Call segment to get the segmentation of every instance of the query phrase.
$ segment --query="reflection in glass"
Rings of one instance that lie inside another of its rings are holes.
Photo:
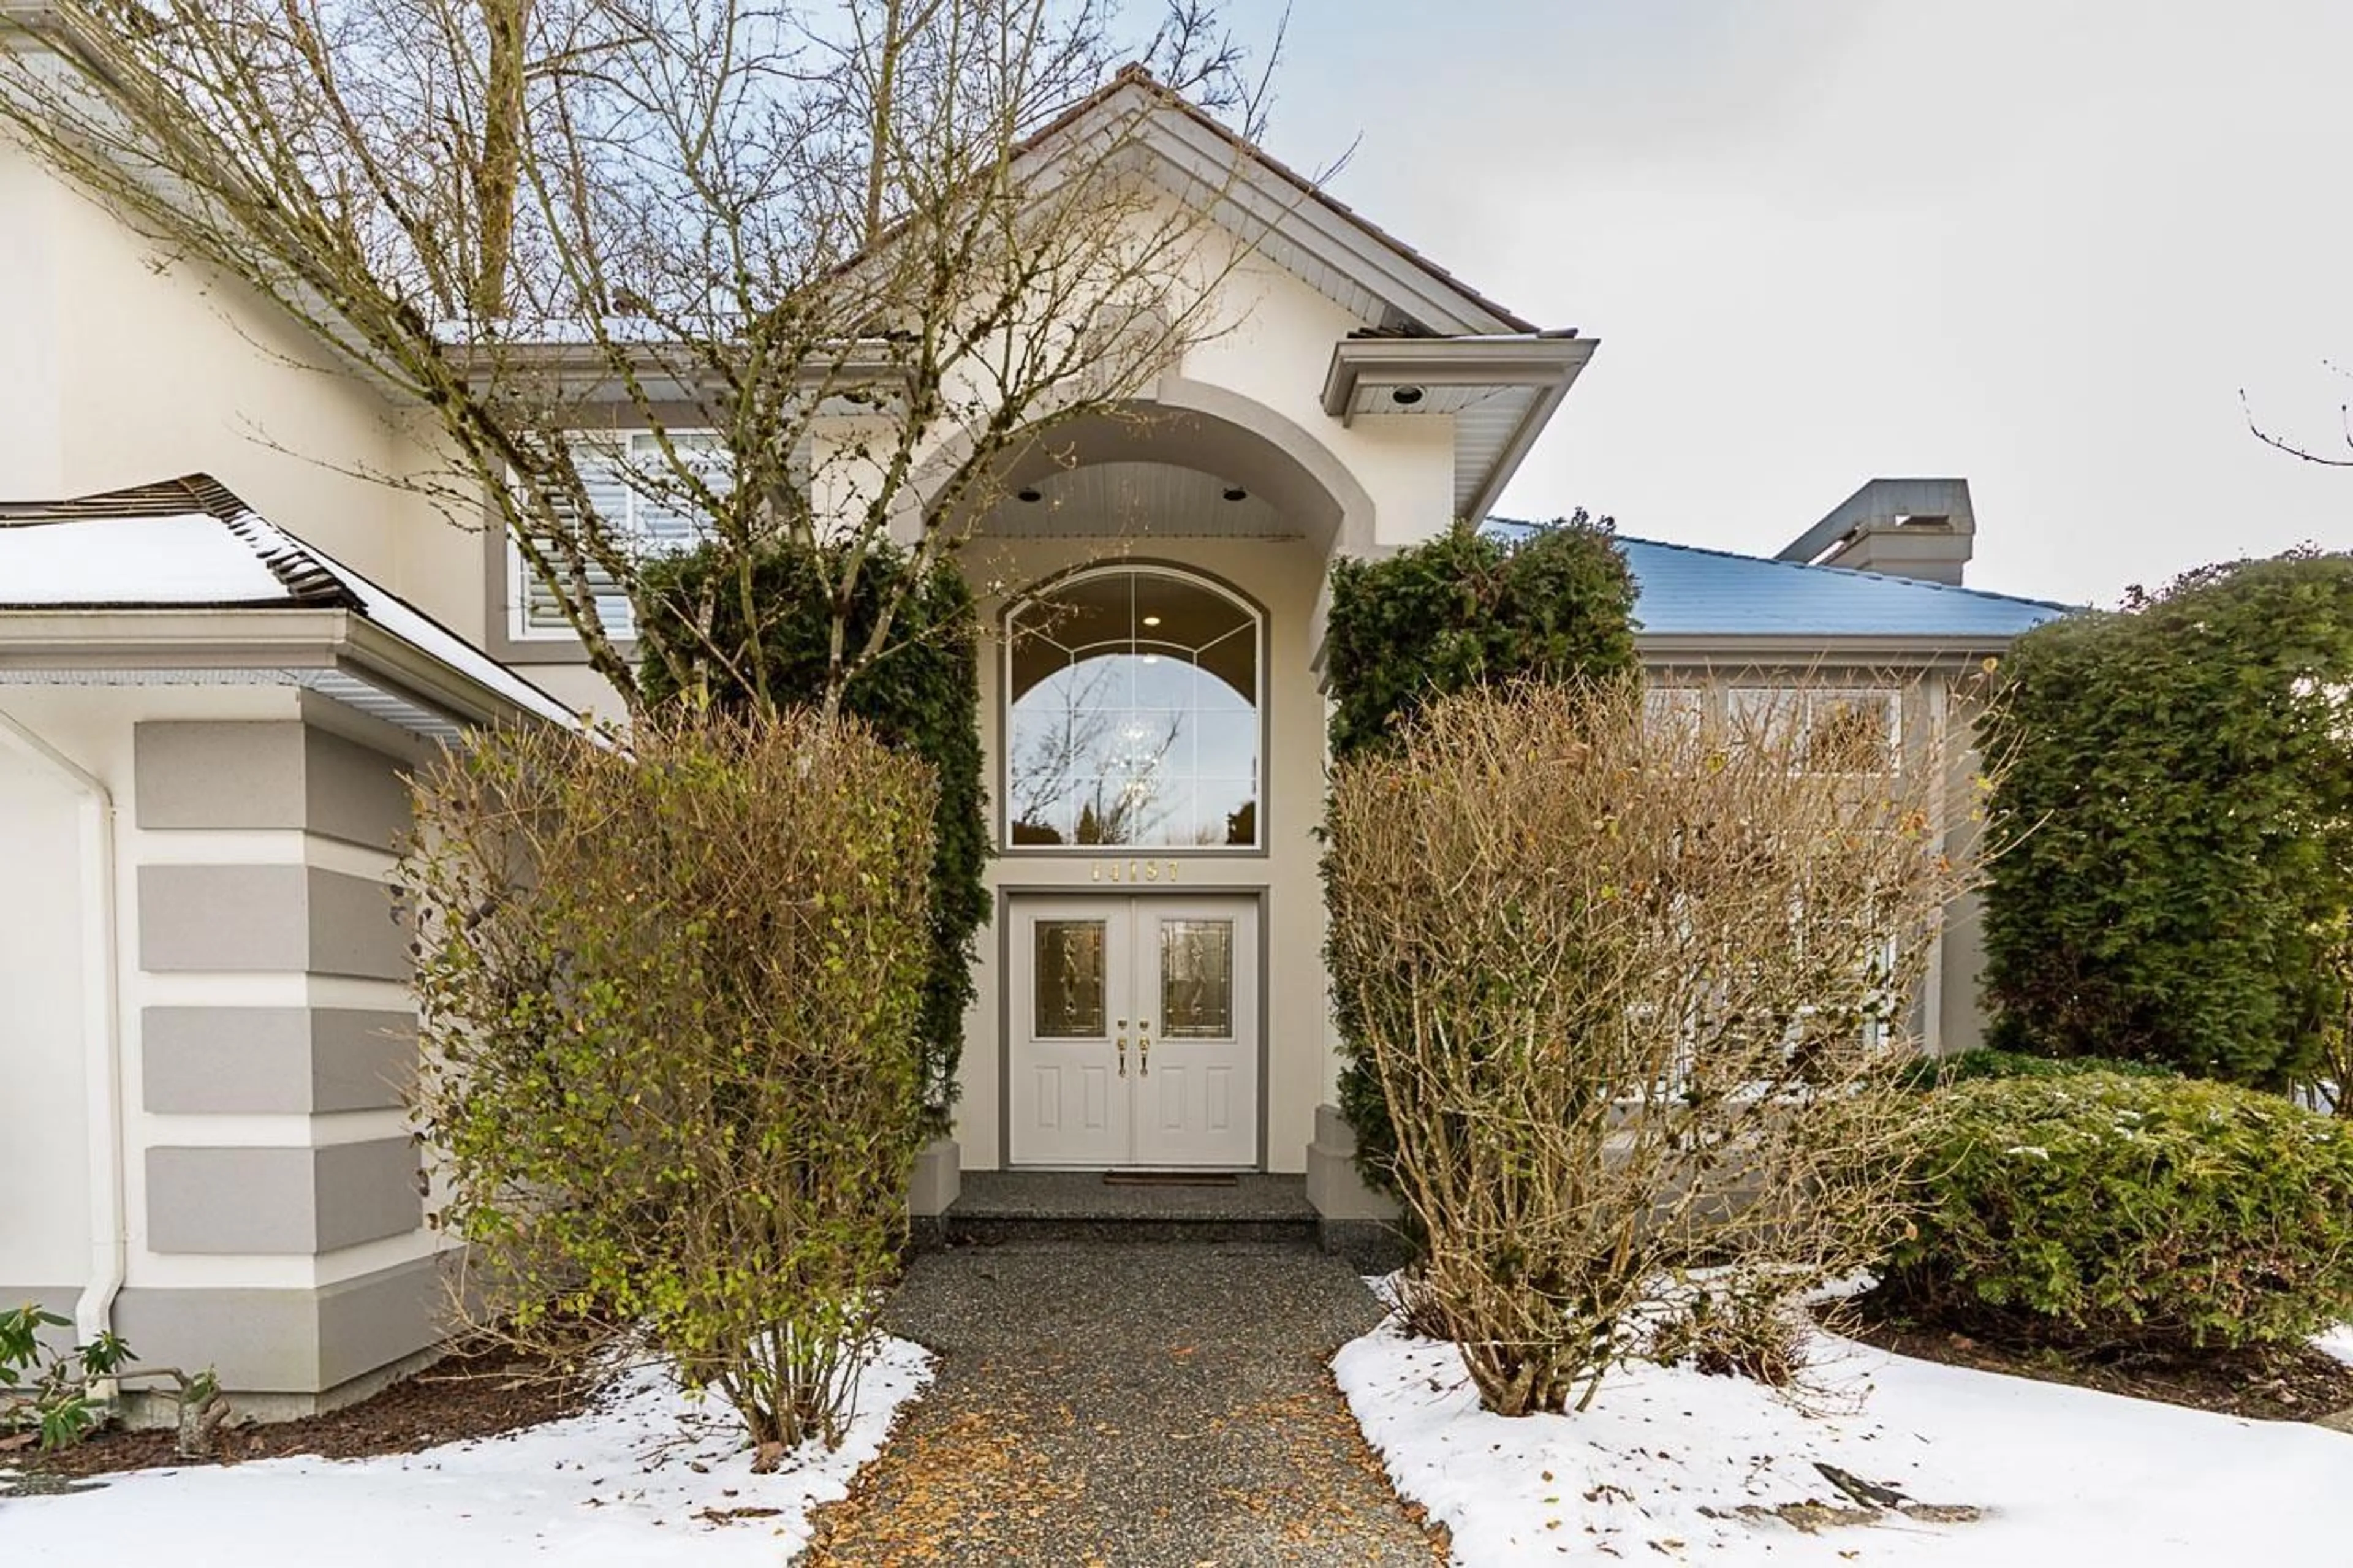
[[[1009,837],[1013,845],[1200,846],[1256,845],[1260,763],[1258,622],[1251,612],[1221,592],[1166,572],[1118,569],[1069,580],[1022,606],[1011,620],[1007,737]]]
[[[1229,1039],[1233,1037],[1232,924],[1231,921],[1164,920],[1160,922],[1160,957],[1162,1033],[1163,1038]]]
[[[1105,925],[1100,921],[1040,921],[1034,927],[1035,998],[1033,1037],[1040,1038],[1093,1038],[1104,1036],[1105,988]]]

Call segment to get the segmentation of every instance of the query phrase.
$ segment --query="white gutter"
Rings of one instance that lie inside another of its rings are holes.
[[[78,1342],[87,1344],[111,1327],[112,1307],[124,1281],[127,1258],[127,1226],[122,1175],[123,1110],[117,986],[114,800],[106,784],[5,711],[0,711],[0,740],[67,780],[81,797],[80,836],[85,865],[96,867],[94,896],[85,901],[82,927],[86,1047],[86,1089],[92,1137],[89,1158],[91,1275],[77,1300],[75,1321]]]

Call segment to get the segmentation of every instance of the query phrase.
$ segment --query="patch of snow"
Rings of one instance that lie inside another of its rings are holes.
[[[807,1542],[810,1510],[843,1496],[858,1471],[880,1453],[899,1408],[930,1380],[932,1356],[909,1342],[888,1340],[864,1373],[850,1429],[839,1449],[806,1448],[773,1475],[754,1476],[743,1426],[722,1403],[690,1401],[665,1372],[643,1368],[627,1374],[586,1414],[501,1436],[402,1455],[343,1461],[302,1458],[142,1472],[109,1479],[100,1489],[63,1496],[0,1499],[0,1563],[171,1563],[176,1568],[458,1568],[543,1562],[568,1568],[649,1568],[784,1563]]]
[[[2353,1494],[2353,1436],[2302,1424],[2258,1422],[1901,1357],[1820,1333],[1804,1409],[1746,1381],[1638,1364],[1611,1377],[1586,1413],[1512,1420],[1483,1413],[1454,1347],[1409,1336],[1393,1319],[1335,1356],[1335,1377],[1398,1489],[1451,1531],[1457,1562],[1470,1568],[1558,1561],[1691,1562],[1723,1568],[1748,1565],[1938,1564],[1938,1568],[2066,1568],[2115,1563],[2149,1568],[2230,1563],[2337,1564],[2353,1560],[2342,1520],[2325,1500]],[[1776,1519],[1741,1518],[1738,1508],[1850,1502],[1813,1468],[1818,1459],[1931,1505],[1977,1505],[1987,1516],[1974,1523],[1929,1523],[1890,1513],[1873,1524],[1828,1527],[1810,1536]],[[2338,1351],[2353,1358],[2353,1331]]]
[[[178,516],[109,519],[98,526],[80,521],[43,522],[0,528],[0,605],[28,606],[119,604],[155,605],[284,604],[290,597],[285,586],[248,545],[219,521],[198,511]]]

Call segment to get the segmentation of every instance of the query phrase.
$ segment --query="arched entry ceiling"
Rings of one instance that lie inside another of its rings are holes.
[[[988,489],[989,510],[974,521],[977,537],[1202,538],[1300,539],[1327,549],[1351,531],[1371,532],[1371,502],[1355,480],[1303,433],[1246,399],[1231,398],[1232,407],[1213,412],[1165,400],[1139,401],[1121,410],[1060,426],[1010,460]]]
[[[1294,540],[1305,537],[1306,524],[1227,476],[1167,462],[1116,460],[1056,470],[1025,485],[1019,493],[998,502],[981,527],[984,535],[1004,538],[1115,537],[1145,540],[1205,539]]]

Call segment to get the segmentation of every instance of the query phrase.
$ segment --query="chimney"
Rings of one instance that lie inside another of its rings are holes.
[[[1974,516],[1967,480],[1960,479],[1876,479],[1868,482],[1821,521],[1778,552],[1777,559],[1852,569],[1958,585],[1973,552]]]

